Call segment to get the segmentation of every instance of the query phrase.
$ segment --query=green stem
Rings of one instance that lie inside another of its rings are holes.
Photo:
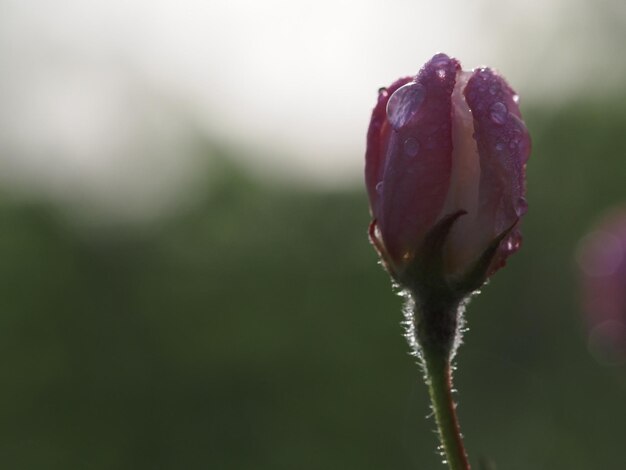
[[[437,351],[431,351],[423,350],[423,356],[430,396],[442,446],[446,456],[446,460],[450,470],[471,470],[464,446],[452,393],[452,382],[450,362],[448,356]]]

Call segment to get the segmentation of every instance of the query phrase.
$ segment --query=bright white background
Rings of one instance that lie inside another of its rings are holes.
[[[569,99],[588,99],[621,91],[625,80],[626,2],[569,0],[489,1],[446,0],[430,1],[319,0],[315,1],[257,0],[107,0],[0,0],[0,183],[19,192],[36,190],[57,199],[86,201],[110,209],[138,213],[166,205],[203,165],[187,147],[197,133],[240,150],[243,164],[265,175],[330,186],[360,182],[366,127],[377,89],[402,76],[416,73],[422,63],[439,50],[458,57],[467,69],[487,64],[500,70],[521,95],[523,107],[536,102],[555,107]]]

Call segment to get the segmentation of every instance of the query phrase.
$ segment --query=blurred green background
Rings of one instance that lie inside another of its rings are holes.
[[[170,214],[145,223],[81,224],[54,205],[5,193],[0,204],[0,372],[0,457],[4,469],[442,469],[435,451],[436,438],[422,379],[402,337],[400,303],[366,239],[368,212],[364,190],[358,185],[341,191],[304,189],[256,178],[233,163],[234,148],[206,141],[199,149],[215,159],[204,191]],[[524,247],[467,308],[469,330],[459,354],[456,378],[461,423],[472,461],[484,456],[493,459],[500,469],[619,469],[626,463],[623,447],[626,430],[626,369],[599,365],[588,352],[578,299],[574,254],[577,242],[604,208],[626,200],[626,99],[573,103],[558,109],[528,107],[524,112],[535,143],[528,169],[529,212],[523,223]]]
[[[523,222],[524,245],[466,310],[469,329],[458,355],[456,379],[461,424],[474,470],[480,458],[495,461],[498,470],[626,470],[626,365],[600,364],[590,352],[580,300],[575,255],[579,241],[609,207],[626,203],[626,4],[621,0],[569,1],[360,0],[301,2],[285,0],[88,0],[59,2],[0,0],[0,469],[31,470],[180,470],[442,470],[424,382],[401,333],[401,304],[367,240],[368,210],[362,179],[365,135],[377,88],[416,71],[439,50],[459,58],[466,70],[485,64],[500,70],[521,97],[522,111],[534,141],[528,169],[528,212]]]

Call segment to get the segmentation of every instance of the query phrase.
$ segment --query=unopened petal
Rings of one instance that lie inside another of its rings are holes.
[[[366,186],[370,203],[370,210],[374,218],[379,217],[378,210],[386,152],[385,152],[391,128],[387,122],[386,108],[390,96],[399,88],[412,80],[410,76],[395,81],[392,85],[387,88],[380,88],[377,103],[373,110],[367,135],[367,141],[365,171],[365,176]]]
[[[525,189],[525,165],[530,152],[530,137],[520,113],[516,94],[508,85],[505,80],[490,69],[479,69],[474,72],[465,89],[465,96],[474,117],[475,136],[479,153],[481,171],[478,201],[479,226],[485,244],[510,227],[526,212]],[[507,256],[520,248],[521,236],[518,230],[514,229],[509,237],[502,242],[500,251],[495,257],[492,272],[503,264]]]
[[[382,187],[382,206],[378,220],[383,240],[391,257],[398,260],[410,257],[426,233],[441,215],[450,183],[452,147],[451,112],[451,97],[456,78],[456,73],[460,67],[457,61],[443,54],[438,54],[422,68],[415,80],[398,89],[390,98],[387,104],[387,119],[391,127],[388,146],[385,151]]]
[[[452,129],[453,145],[451,183],[446,202],[444,213],[453,213],[459,210],[467,211],[467,215],[460,219],[451,230],[446,248],[445,259],[448,271],[455,274],[464,271],[477,257],[485,249],[476,233],[478,201],[478,193],[480,178],[480,161],[476,142],[474,138],[474,126],[473,117],[464,95],[464,91],[472,72],[458,71],[452,99]]]

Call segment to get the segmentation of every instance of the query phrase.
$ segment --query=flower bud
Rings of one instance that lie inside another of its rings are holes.
[[[577,259],[580,270],[583,306],[588,332],[588,343],[591,353],[601,362],[608,364],[620,363],[626,360],[626,208],[612,212],[597,227],[581,240],[577,254]]]
[[[490,69],[483,68],[468,72],[462,70],[458,61],[443,54],[437,54],[413,77],[402,78],[379,91],[378,101],[373,111],[367,137],[365,177],[372,218],[370,238],[390,274],[401,284],[407,284],[417,271],[437,272],[447,282],[453,279],[466,283],[468,289],[479,287],[485,279],[503,265],[507,257],[520,247],[521,237],[518,228],[520,217],[526,212],[525,189],[525,167],[530,151],[530,136],[521,118],[517,96],[502,77]]]

